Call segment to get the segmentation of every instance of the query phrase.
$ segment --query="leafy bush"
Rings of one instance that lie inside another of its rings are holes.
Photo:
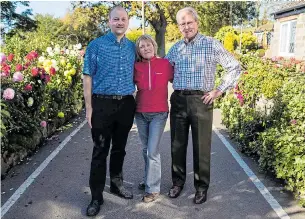
[[[278,178],[282,179],[286,182],[287,188],[295,193],[297,197],[301,200],[301,204],[305,207],[305,86],[305,64],[294,59],[286,60],[281,57],[270,59],[261,59],[251,55],[243,55],[238,58],[244,67],[245,65],[247,70],[242,76],[238,84],[233,91],[229,93],[222,99],[221,104],[223,122],[227,127],[231,137],[235,139],[239,146],[242,152],[257,158],[259,165],[261,169],[272,173]]]
[[[24,57],[11,53],[4,48],[7,54],[1,54],[1,103],[5,110],[2,114],[1,126],[6,127],[1,130],[3,143],[1,146],[2,152],[11,153],[26,149],[28,151],[32,150],[38,145],[42,138],[47,136],[54,132],[58,126],[63,124],[66,120],[80,111],[82,107],[82,87],[80,70],[82,65],[82,59],[83,51],[80,51],[81,45],[75,45],[70,49],[65,49],[55,46],[54,48],[48,47],[45,53],[40,54],[33,50]]]
[[[220,28],[218,32],[215,34],[215,38],[222,42],[223,43],[224,43],[225,37],[227,33],[231,33],[235,35],[237,35],[237,33],[233,27],[231,26],[225,26],[221,28]]]
[[[225,34],[224,41],[224,47],[230,52],[232,52],[237,48],[238,44],[237,39],[238,39],[236,34],[229,32]]]

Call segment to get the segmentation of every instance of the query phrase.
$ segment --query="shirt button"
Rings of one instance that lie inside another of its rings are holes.
[[[121,59],[123,58],[122,56]]]
[[[122,70],[122,66],[120,69]]]

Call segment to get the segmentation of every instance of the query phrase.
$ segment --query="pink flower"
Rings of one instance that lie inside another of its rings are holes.
[[[22,71],[23,69],[23,68],[21,64],[17,64],[16,67],[16,71]]]
[[[244,98],[242,94],[237,92],[234,93],[236,98],[239,100],[241,107],[244,103]]]
[[[51,78],[50,79],[50,75],[45,75],[45,79],[44,77],[46,84],[49,82],[50,82]]]
[[[9,57],[8,55],[7,59],[10,63],[13,59],[14,57],[14,54],[9,54]]]
[[[2,63],[1,67],[2,71],[6,73],[10,73],[10,71],[11,67],[4,62],[5,63]]]
[[[1,77],[8,77],[9,76],[9,72],[1,72]]]
[[[32,63],[28,62],[26,64],[25,62],[24,69],[27,69],[31,64]]]
[[[0,53],[0,59],[1,63],[2,63],[6,61],[6,57],[4,53]]]
[[[15,91],[11,88],[6,88],[8,89],[5,89],[3,93],[3,97],[5,100],[9,100],[13,99],[15,95]]]
[[[32,71],[32,76],[35,77],[39,74],[39,72],[38,68],[32,68],[31,73]]]
[[[271,59],[273,62],[277,61],[277,58],[276,57],[272,57]]]
[[[42,127],[46,127],[47,126],[47,122],[45,121],[41,121],[40,126]]]
[[[15,82],[19,82],[23,80],[23,74],[20,72],[15,72],[13,76],[13,81]]]
[[[26,59],[30,60],[31,61],[38,57],[38,53],[35,51],[31,51],[31,52],[27,54]]]
[[[296,125],[297,124],[297,120],[293,119],[289,122],[293,125]]]
[[[27,84],[24,88],[25,91],[31,91],[32,89],[32,85],[31,84]]]

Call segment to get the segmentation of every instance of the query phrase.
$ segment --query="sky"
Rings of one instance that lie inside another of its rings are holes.
[[[30,8],[32,9],[33,15],[38,14],[44,14],[42,15],[48,14],[52,15],[55,17],[62,18],[66,14],[69,9],[72,9],[70,1],[30,1]],[[131,18],[129,28],[131,29],[140,27],[140,20],[134,19],[136,18]],[[23,7],[18,7],[16,11],[18,12],[22,11]]]

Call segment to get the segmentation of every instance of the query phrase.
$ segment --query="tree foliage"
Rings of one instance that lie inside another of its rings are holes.
[[[29,17],[30,16],[32,15],[32,9],[27,9],[21,13],[17,13],[16,10],[17,6],[29,7],[29,2],[27,1],[2,1],[0,2],[1,6],[1,32],[12,32],[9,34],[14,34],[15,29],[22,30],[32,30],[36,28],[36,21]]]
[[[101,4],[93,7],[90,5],[81,5],[79,4],[75,6],[74,11],[67,13],[63,20],[66,35],[73,35],[77,36],[78,41],[83,44],[87,44],[95,38],[100,36],[105,33],[108,29],[107,22],[108,22],[108,18],[109,6]]]

